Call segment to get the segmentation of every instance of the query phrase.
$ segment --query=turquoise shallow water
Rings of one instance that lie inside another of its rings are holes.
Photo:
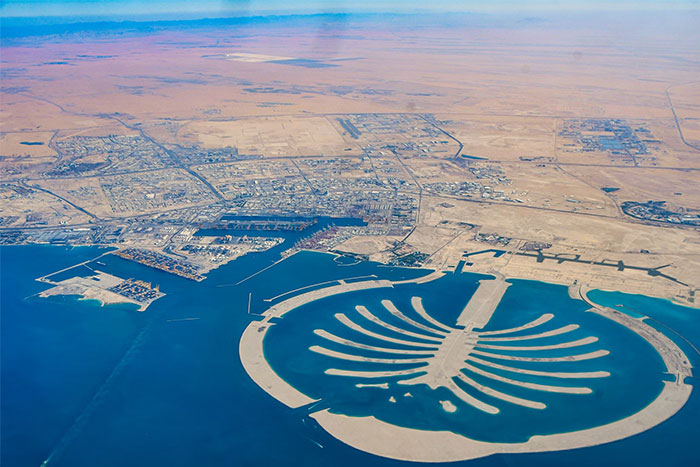
[[[86,301],[25,299],[47,287],[32,279],[100,254],[102,249],[24,246],[0,249],[1,438],[0,463],[4,466],[37,466],[51,455],[50,465],[69,466],[187,466],[210,465],[398,466],[407,464],[379,458],[349,448],[320,429],[303,412],[290,410],[269,396],[249,379],[238,358],[238,339],[250,320],[246,312],[249,291],[253,292],[253,311],[262,312],[268,305],[262,300],[294,289],[329,280],[373,274],[394,279],[413,277],[426,272],[383,267],[370,263],[341,267],[328,254],[300,253],[237,286],[218,287],[233,284],[277,260],[279,252],[250,255],[214,271],[204,283],[194,283],[111,256],[104,257],[101,269],[124,277],[135,277],[159,284],[167,296],[155,302],[144,314],[120,306],[100,307]],[[700,465],[700,453],[694,445],[699,436],[700,397],[695,391],[685,408],[669,421],[636,437],[607,445],[572,452],[494,456],[465,464],[470,466],[655,465]],[[700,340],[698,312],[655,299],[618,294],[611,300],[638,310],[679,331],[696,346]],[[474,287],[471,275],[459,287],[446,281],[442,292],[424,293],[426,307],[446,320],[467,291]],[[552,307],[568,300],[564,289],[540,283],[515,283],[505,298],[520,304],[528,294],[547,294]],[[564,314],[580,324],[587,322],[598,331],[602,347],[612,347],[619,336],[615,330],[604,326],[574,303]],[[337,396],[338,410],[374,411],[377,395],[361,393],[365,399],[352,404]],[[621,365],[646,351],[630,338],[626,352],[611,352],[610,365]],[[498,311],[493,326],[519,321],[519,317]],[[449,417],[435,421],[433,406],[426,410],[426,423],[450,423]],[[406,294],[397,289],[396,305],[417,286],[406,286]],[[307,328],[309,324],[284,318],[285,325]],[[655,372],[655,362],[645,371],[632,362],[630,371]],[[601,302],[609,296],[602,292],[590,298]],[[539,310],[526,308],[518,312],[535,316]],[[641,397],[655,391],[652,382]],[[580,368],[593,368],[598,363],[588,362]],[[611,416],[620,416],[621,408],[615,407]],[[200,318],[192,321],[171,321],[191,317]],[[325,319],[319,301],[319,319]],[[511,436],[510,430],[493,435]],[[417,403],[413,410],[425,410]]]

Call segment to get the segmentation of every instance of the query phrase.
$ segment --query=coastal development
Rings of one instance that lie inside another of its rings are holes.
[[[6,212],[0,230],[2,243],[95,244],[120,247],[118,255],[200,281],[207,271],[248,252],[274,246],[257,232],[304,231],[320,216],[358,219],[363,225],[325,229],[322,241],[308,239],[298,245],[357,254],[391,264],[443,267],[458,259],[457,251],[478,251],[479,242],[511,248],[518,244],[538,254],[544,249],[556,256],[597,255],[606,248],[604,236],[579,238],[585,230],[551,231],[563,222],[599,225],[605,235],[614,236],[631,229],[650,232],[634,252],[627,249],[612,254],[651,269],[665,264],[682,271],[684,288],[655,288],[659,295],[692,305],[697,285],[687,277],[692,266],[656,241],[675,237],[681,251],[691,252],[698,216],[691,208],[669,206],[666,201],[621,200],[618,188],[596,187],[576,174],[586,162],[568,162],[577,144],[567,142],[560,158],[465,158],[464,143],[453,136],[455,121],[439,120],[432,114],[350,114],[343,117],[323,117],[326,133],[319,134],[344,155],[299,156],[266,152],[264,146],[244,156],[241,147],[223,161],[202,152],[202,160],[187,152],[181,142],[161,142],[142,136],[71,136],[51,142],[60,158],[61,169],[36,166],[38,178],[6,180],[7,199],[22,205],[32,198],[33,211],[23,217]],[[558,137],[582,140],[580,134],[598,131],[619,142],[621,148],[652,143],[644,128],[632,130],[624,120],[589,120],[568,122]],[[221,131],[261,131],[270,119],[252,118],[226,130],[219,122],[199,123],[200,131],[211,131],[211,138],[201,136],[205,148],[224,136]],[[551,230],[514,230],[521,215],[538,217]],[[113,176],[114,163],[136,157],[141,161],[153,159],[153,167],[120,167]],[[658,170],[663,151],[644,146],[643,151],[659,155],[652,161],[638,160],[629,171],[646,165]],[[538,178],[556,174],[551,184],[536,186],[526,180],[532,172]],[[584,145],[575,151],[615,153],[623,149]],[[94,154],[109,154],[108,159],[88,165],[79,161]],[[166,169],[168,157],[181,159],[182,169]],[[658,235],[670,226],[685,228],[672,235]],[[62,215],[60,219],[40,213],[43,206]],[[111,126],[107,131],[133,132],[129,125],[125,127]],[[231,248],[227,235],[239,238],[234,243],[247,248]],[[696,171],[690,166],[678,173],[694,177]],[[55,201],[45,205],[36,197],[53,196]],[[145,192],[135,192],[128,188],[135,185],[149,187]],[[445,169],[437,173],[431,168],[438,165]],[[236,144],[250,145],[243,137]],[[624,288],[623,273],[617,283]],[[66,205],[56,211],[55,202]]]
[[[458,251],[478,251],[480,242],[510,248],[519,245],[541,245],[528,250],[563,256],[580,255],[597,256],[608,249],[611,241],[628,231],[647,232],[635,247],[604,253],[651,268],[666,265],[679,270],[684,288],[654,288],[658,295],[692,305],[697,284],[691,279],[698,217],[691,205],[684,206],[671,199],[627,199],[612,180],[598,183],[582,172],[596,153],[607,154],[613,159],[593,163],[592,167],[610,167],[612,175],[626,170],[658,176],[677,174],[688,179],[684,186],[692,191],[697,172],[691,165],[673,170],[662,165],[669,150],[644,127],[633,127],[624,120],[564,120],[565,129],[551,136],[559,141],[572,140],[547,156],[521,156],[518,150],[508,156],[465,157],[461,123],[431,114],[377,113],[299,118],[296,123],[331,152],[312,156],[308,148],[288,143],[282,154],[272,142],[286,137],[277,117],[253,117],[228,124],[210,121],[184,124],[177,140],[159,134],[160,141],[116,117],[101,136],[58,136],[50,140],[60,162],[33,166],[13,175],[9,164],[5,166],[6,207],[0,227],[0,242],[7,244],[46,243],[56,245],[96,244],[120,247],[119,255],[200,281],[209,270],[243,254],[274,246],[257,233],[303,231],[320,216],[358,219],[362,225],[324,230],[323,241],[305,240],[306,247],[343,251],[388,263],[442,268],[459,259]],[[211,150],[236,142],[224,159],[211,156]],[[226,235],[242,239],[250,247],[233,249]],[[537,228],[535,223],[522,229],[519,220],[533,217],[548,229]],[[622,170],[616,152],[637,161]],[[254,148],[247,134],[272,135],[267,143],[260,135]],[[30,204],[34,207],[21,215],[11,207]],[[598,235],[589,236],[587,224],[600,227]],[[580,135],[598,133],[596,144]],[[570,221],[582,228],[560,229]],[[572,154],[586,154],[587,160],[572,159]],[[624,289],[624,272],[615,282]],[[149,166],[129,166],[132,159]],[[673,197],[694,199],[678,191]],[[663,246],[675,241],[676,250]],[[181,168],[169,168],[173,159]],[[147,188],[136,192],[132,186]]]
[[[54,282],[46,277],[39,279],[54,286],[38,294],[38,296],[44,298],[59,295],[78,296],[82,299],[97,300],[101,306],[124,303],[138,305],[138,311],[145,311],[152,302],[166,295],[160,292],[158,287],[144,281],[131,279],[124,279],[96,270],[92,276],[84,277],[78,276]]]
[[[547,400],[547,393],[578,395],[593,394],[591,387],[563,384],[568,380],[581,381],[611,377],[610,371],[567,372],[534,370],[534,364],[564,368],[572,362],[595,361],[610,354],[611,350],[589,347],[599,339],[593,335],[573,340],[566,337],[580,328],[577,323],[555,328],[547,325],[558,313],[547,313],[513,328],[484,331],[510,284],[500,273],[494,272],[494,279],[482,281],[453,325],[438,321],[425,308],[420,297],[411,298],[412,312],[400,311],[391,300],[382,300],[382,306],[402,324],[398,328],[360,304],[355,308],[365,323],[374,323],[379,333],[341,313],[335,313],[334,318],[357,337],[362,336],[377,344],[370,345],[320,329],[313,332],[329,344],[308,346],[308,351],[325,356],[340,365],[325,369],[325,374],[356,380],[358,389],[427,386],[434,390],[442,387],[467,406],[494,416],[501,412],[497,406],[484,402],[484,398],[506,405],[512,404],[539,411],[547,410],[547,404],[499,391],[478,381],[502,382],[509,387],[523,387]],[[592,306],[589,311],[617,323],[648,342],[662,359],[672,381],[665,381],[661,392],[649,405],[640,407],[638,412],[623,419],[578,431],[534,436],[524,443],[485,442],[450,432],[426,431],[398,426],[376,417],[351,417],[335,413],[322,402],[307,396],[289,384],[271,368],[265,349],[273,343],[264,344],[268,332],[290,313],[302,314],[307,305],[339,294],[357,301],[361,291],[392,288],[411,283],[429,284],[444,277],[446,273],[435,273],[413,280],[397,282],[374,280],[347,283],[343,281],[278,302],[263,313],[263,320],[250,323],[240,341],[240,356],[246,371],[262,389],[292,408],[311,406],[310,413],[329,433],[356,448],[389,458],[425,462],[444,462],[477,458],[495,453],[548,451],[578,448],[619,440],[647,430],[669,418],[684,406],[693,388],[685,382],[693,373],[688,357],[671,339],[645,322],[645,317],[635,318],[610,308],[600,306],[590,301],[582,289],[575,298]],[[362,362],[368,367],[399,366],[397,370],[342,370],[342,363]],[[444,412],[455,413],[458,407],[448,399],[439,401]],[[555,344],[537,345],[538,340],[551,341],[550,336],[559,339]],[[560,349],[567,353],[552,357],[549,351]],[[549,384],[531,382],[533,378],[550,380]],[[378,358],[367,355],[377,353],[392,357]],[[419,397],[407,391],[403,397]],[[396,404],[396,397],[390,396],[389,402]],[[502,369],[512,376],[504,377]],[[466,393],[463,384],[472,389]]]
[[[50,19],[3,19],[0,103],[0,245],[2,251],[3,428],[0,461],[3,465],[288,465],[386,465],[393,462],[479,462],[485,465],[607,465],[621,459],[636,464],[696,465],[698,340],[700,298],[700,54],[696,12],[602,12],[402,13],[263,14],[242,1],[243,16],[143,18],[52,24]]]

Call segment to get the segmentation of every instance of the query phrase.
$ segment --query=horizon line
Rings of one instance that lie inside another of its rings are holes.
[[[257,11],[251,12],[239,11],[227,13],[219,11],[179,12],[173,11],[159,14],[151,13],[90,13],[79,15],[8,15],[0,14],[0,21],[15,20],[70,20],[70,23],[93,22],[142,22],[215,20],[257,18],[272,18],[322,16],[359,16],[402,15],[407,16],[431,14],[438,15],[477,15],[500,16],[516,16],[526,14],[559,14],[563,15],[582,13],[661,13],[700,12],[700,5],[688,5],[683,8],[680,4],[678,8],[611,8],[552,8],[516,9],[505,11],[501,9],[462,9],[458,10],[438,9],[389,10],[319,11],[312,10],[306,11],[295,10],[279,11]]]

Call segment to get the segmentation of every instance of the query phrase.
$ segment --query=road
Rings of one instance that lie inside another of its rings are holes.
[[[670,89],[674,86],[669,86],[665,91],[668,102],[673,115],[674,120],[681,139],[684,144],[689,147],[697,151],[700,151],[700,147],[690,143],[686,140],[682,130],[672,99],[670,93]]]

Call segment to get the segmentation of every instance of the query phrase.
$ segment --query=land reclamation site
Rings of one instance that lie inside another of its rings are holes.
[[[565,2],[488,2],[488,11],[464,11],[472,2],[440,2],[392,11],[391,2],[330,3],[347,11],[317,11],[304,1],[277,12],[270,2],[190,2],[181,17],[164,13],[180,0],[164,5],[123,0],[86,4],[80,14],[100,8],[132,9],[126,17],[51,17],[68,0],[33,0],[26,16],[7,17],[23,0],[0,3],[0,464],[15,467],[273,465],[394,467],[419,461],[485,467],[700,465],[700,393],[697,389],[700,349],[700,11],[688,2],[587,2],[580,10]]]
[[[592,394],[591,388],[557,384],[550,381],[583,381],[593,378],[606,378],[616,370],[580,372],[544,371],[518,367],[523,361],[546,363],[545,368],[566,368],[566,362],[589,361],[618,352],[630,352],[623,347],[625,340],[617,340],[618,346],[608,349],[590,349],[599,339],[594,336],[550,344],[552,336],[556,339],[578,329],[576,323],[550,330],[546,325],[559,311],[543,306],[544,313],[536,319],[508,329],[489,330],[489,322],[510,285],[500,273],[494,273],[496,277],[482,280],[454,324],[438,321],[427,312],[420,297],[411,297],[412,312],[398,310],[391,300],[383,300],[381,305],[403,325],[397,328],[359,304],[356,309],[361,317],[354,321],[341,312],[334,315],[350,332],[341,337],[319,328],[313,331],[327,343],[339,343],[345,352],[339,352],[323,346],[307,346],[307,355],[320,354],[338,362],[365,363],[365,368],[381,367],[366,371],[325,368],[325,374],[351,378],[357,391],[373,390],[390,394],[405,391],[404,397],[425,397],[425,392],[415,392],[412,385],[424,385],[432,389],[447,388],[453,399],[441,408],[466,419],[474,408],[496,418],[501,411],[489,401],[523,406],[531,410],[546,410],[548,405],[493,389],[493,381],[526,388],[526,394],[564,393],[571,395]],[[334,409],[333,402],[308,396],[286,381],[275,369],[298,364],[297,360],[269,363],[266,350],[275,345],[275,341],[266,341],[267,333],[285,319],[315,319],[305,314],[306,306],[329,297],[341,296],[346,302],[361,303],[361,291],[391,289],[410,283],[430,284],[446,274],[435,272],[407,281],[368,280],[348,283],[341,280],[278,302],[263,313],[261,321],[252,321],[240,340],[240,355],[245,369],[262,389],[292,408],[309,406],[309,413],[332,435],[356,448],[389,458],[425,462],[446,462],[471,459],[497,453],[533,452],[572,449],[616,441],[652,428],[682,409],[693,388],[684,380],[693,373],[688,357],[671,339],[640,319],[591,302],[582,291],[578,298],[591,307],[585,313],[594,313],[617,324],[619,332],[632,332],[645,341],[660,357],[671,380],[664,381],[661,391],[634,412],[617,420],[607,420],[610,414],[600,415],[599,426],[559,433],[543,434],[533,432],[527,441],[518,443],[488,442],[450,431],[422,430],[410,427],[410,421],[394,424],[379,416],[347,416],[343,407]],[[550,385],[527,381],[527,375],[535,375],[535,381],[548,377]],[[396,404],[395,395],[384,395],[383,400]],[[566,418],[572,414],[562,411],[550,416]],[[478,382],[479,375],[488,379],[489,385]],[[465,382],[469,392],[457,384],[457,380]],[[332,316],[335,302],[325,309]],[[304,339],[304,335],[297,329],[297,339]],[[395,370],[385,370],[389,366],[399,367]],[[281,374],[290,374],[288,367]],[[587,404],[584,397],[578,404]],[[286,352],[294,351],[285,345]]]

